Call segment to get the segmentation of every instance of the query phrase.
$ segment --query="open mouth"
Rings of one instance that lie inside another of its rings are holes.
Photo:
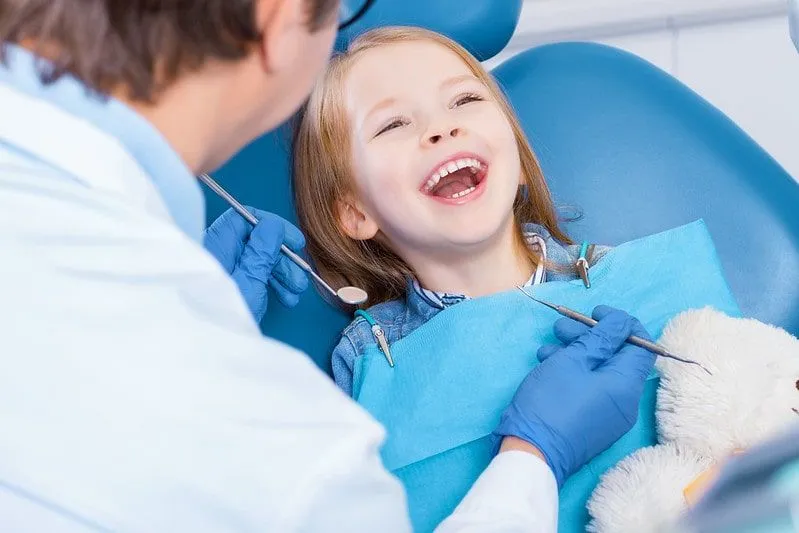
[[[488,165],[483,161],[475,157],[466,156],[452,159],[441,164],[423,183],[421,190],[426,195],[447,200],[458,200],[477,192],[487,175]]]

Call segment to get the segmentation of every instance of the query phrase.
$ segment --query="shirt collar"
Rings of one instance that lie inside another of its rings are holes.
[[[413,289],[416,293],[418,297],[422,298],[428,305],[440,309],[444,309],[451,306],[471,298],[468,295],[433,291],[422,287],[415,278],[412,282]],[[526,287],[534,286],[536,277],[534,273],[522,287]]]
[[[104,99],[89,90],[83,83],[70,76],[63,76],[56,83],[45,85],[39,78],[37,66],[47,63],[22,47],[6,43],[6,65],[0,65],[0,82],[32,97],[48,101],[61,109],[90,123],[95,127],[118,140],[140,165],[159,192],[173,220],[192,239],[201,242],[205,219],[205,204],[200,186],[190,170],[158,130],[147,120],[125,104],[113,98]]]
[[[438,309],[444,309],[463,301],[471,298],[464,294],[438,292],[423,288],[420,284],[417,279],[412,279],[410,284],[414,294],[428,305]],[[536,270],[523,286],[526,288],[543,282],[545,275],[543,264],[546,259],[546,242],[539,232],[530,230],[524,232],[524,237],[528,245],[539,253],[543,259]]]

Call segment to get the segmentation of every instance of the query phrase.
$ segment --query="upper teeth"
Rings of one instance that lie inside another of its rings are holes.
[[[462,158],[444,164],[432,174],[426,183],[425,188],[428,192],[431,190],[437,185],[441,178],[462,168],[470,168],[472,173],[477,173],[482,167],[481,162],[476,159],[470,158]]]

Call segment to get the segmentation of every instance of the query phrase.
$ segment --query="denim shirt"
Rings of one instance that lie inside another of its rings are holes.
[[[404,298],[381,303],[367,309],[368,314],[381,326],[389,345],[403,338],[425,323],[442,310],[468,298],[464,295],[435,293],[421,288],[416,280],[408,280],[407,292]],[[364,354],[368,347],[377,343],[369,323],[363,317],[357,317],[343,332],[341,338],[332,355],[332,368],[336,384],[349,395],[352,395],[353,383],[353,370],[356,359]],[[578,260],[581,245],[563,245],[554,239],[544,227],[536,224],[525,224],[524,235],[529,245],[539,247],[538,251],[550,262],[560,265],[571,266]],[[547,272],[541,282],[550,281],[572,280],[579,277],[574,269],[567,268],[565,272]],[[605,246],[595,246],[591,259],[592,264],[610,249]],[[535,274],[527,284],[534,284]]]

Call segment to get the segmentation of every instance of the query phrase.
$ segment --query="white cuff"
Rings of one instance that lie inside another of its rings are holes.
[[[558,507],[558,489],[554,475],[546,463],[535,455],[522,451],[509,451],[498,454],[476,482],[470,491],[452,515],[437,529],[437,533],[465,533],[469,532],[514,533],[518,532],[555,533],[557,529]]]

